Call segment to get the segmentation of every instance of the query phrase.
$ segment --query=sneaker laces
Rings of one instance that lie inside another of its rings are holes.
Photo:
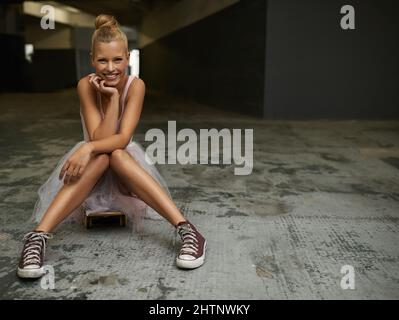
[[[183,244],[180,251],[180,255],[185,254],[197,254],[198,250],[198,242],[195,231],[194,231],[188,223],[185,223],[178,227],[178,232],[182,240]]]
[[[52,234],[44,232],[39,232],[33,231],[26,234],[23,239],[26,241],[24,247],[22,255],[23,262],[23,266],[34,264],[41,265],[41,252],[43,249],[43,255],[45,254],[46,246],[46,240],[52,238]]]

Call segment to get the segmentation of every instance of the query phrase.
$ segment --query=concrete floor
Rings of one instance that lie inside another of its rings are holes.
[[[179,128],[254,128],[254,170],[250,176],[237,176],[233,174],[234,165],[158,165],[159,169],[169,184],[175,202],[206,236],[209,244],[206,263],[199,269],[188,271],[178,269],[173,265],[179,242],[174,245],[174,230],[167,222],[148,220],[141,233],[132,233],[128,228],[106,227],[86,230],[81,224],[61,227],[49,243],[46,264],[55,268],[55,288],[45,290],[39,281],[21,281],[16,277],[15,270],[22,245],[21,237],[34,226],[25,221],[30,217],[38,188],[47,178],[61,156],[82,139],[77,97],[72,89],[52,94],[1,94],[0,99],[0,204],[1,214],[0,251],[0,298],[5,299],[40,299],[44,298],[91,299],[399,299],[399,122],[359,121],[308,121],[304,122],[264,121],[228,112],[216,111],[206,106],[172,97],[165,97],[153,92],[147,92],[142,119],[134,137],[145,147],[144,132],[153,127],[166,130],[168,120],[176,120]],[[353,265],[355,274],[355,289],[341,289],[341,268],[345,265]]]

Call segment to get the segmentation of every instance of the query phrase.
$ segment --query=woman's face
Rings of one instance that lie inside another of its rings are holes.
[[[95,69],[95,73],[103,79],[105,80],[105,85],[114,87],[123,79],[125,72],[126,67],[128,66],[130,53],[126,52],[126,48],[122,40],[116,40],[108,43],[102,42],[95,42],[94,54],[92,54],[92,64]]]

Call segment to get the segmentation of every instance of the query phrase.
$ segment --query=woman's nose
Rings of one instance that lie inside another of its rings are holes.
[[[107,70],[109,72],[115,71],[114,70],[113,63],[111,62],[110,61],[107,65],[106,71]]]

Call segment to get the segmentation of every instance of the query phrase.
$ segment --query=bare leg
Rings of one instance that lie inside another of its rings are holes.
[[[109,156],[106,154],[101,154],[96,156],[91,160],[80,178],[75,180],[71,180],[69,184],[64,184],[63,186],[57,194],[38,225],[35,230],[38,230],[46,232],[50,232],[64,219],[86,199],[97,182],[109,166]]]
[[[123,184],[127,189],[135,194],[147,204],[159,213],[172,224],[176,227],[179,222],[186,220],[173,201],[155,179],[145,171],[127,151],[118,148],[117,150],[113,151],[110,158],[110,167],[118,176]]]

